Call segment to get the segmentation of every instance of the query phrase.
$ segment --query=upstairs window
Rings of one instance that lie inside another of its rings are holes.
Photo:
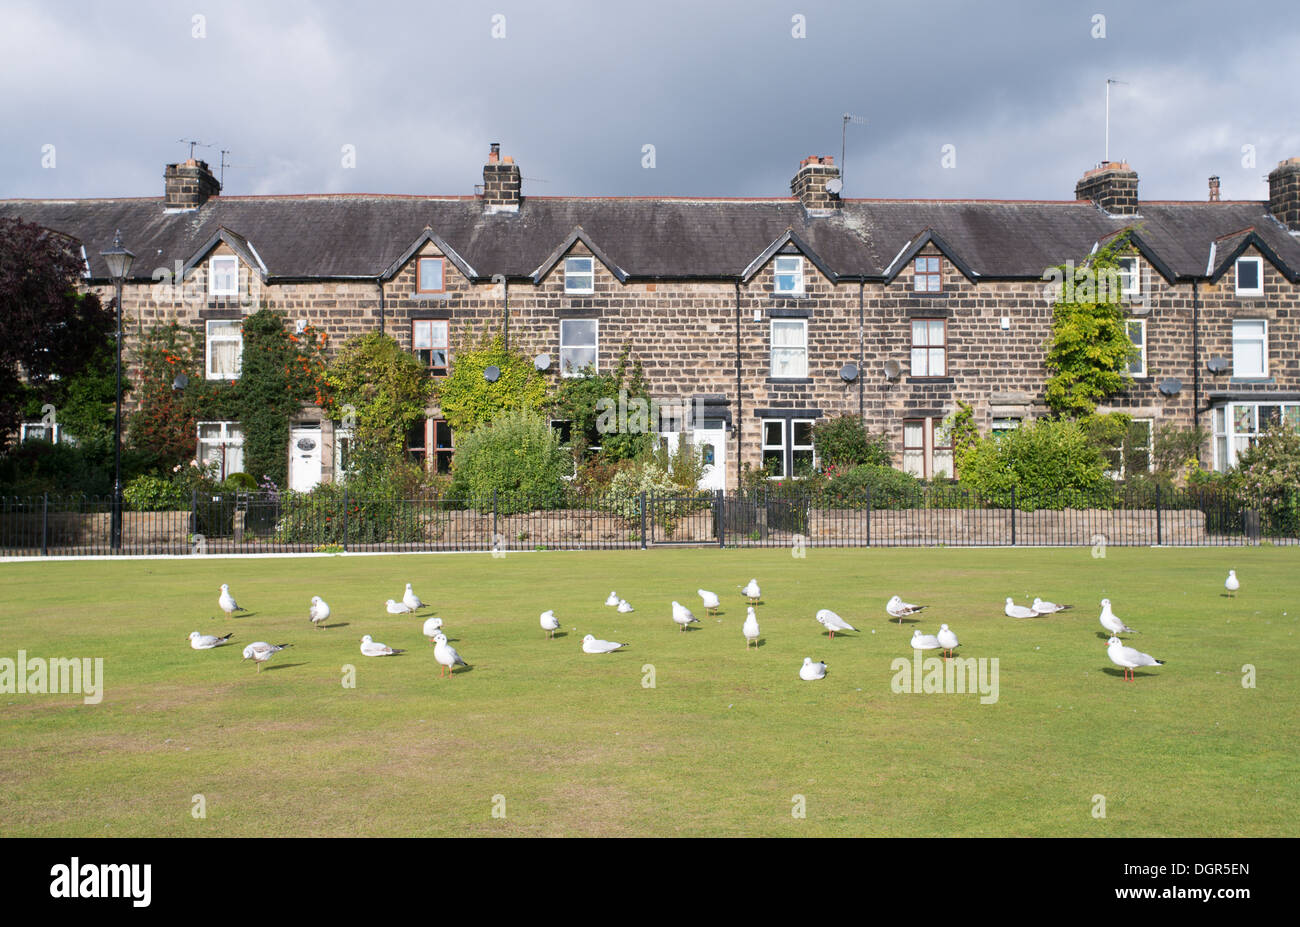
[[[942,292],[941,257],[919,257],[914,260],[914,292]]]
[[[230,297],[239,295],[238,276],[238,259],[233,256],[213,256],[209,262],[209,297]]]
[[[565,259],[564,273],[565,294],[594,294],[594,259],[590,257],[571,257]]]
[[[912,324],[911,375],[915,377],[946,377],[946,327],[944,319],[913,319]]]
[[[1121,299],[1130,300],[1139,298],[1141,294],[1140,276],[1138,260],[1136,257],[1122,257],[1117,259],[1118,271],[1118,278]]]
[[[1235,296],[1260,296],[1264,295],[1262,279],[1262,258],[1256,257],[1241,257],[1235,261]]]
[[[1128,372],[1135,377],[1147,377],[1146,360],[1146,319],[1128,319],[1125,324],[1128,337],[1138,352],[1128,363]]]
[[[798,256],[779,256],[775,259],[774,272],[774,294],[778,296],[801,296],[805,294],[803,267],[803,258]]]
[[[449,338],[449,322],[445,320],[412,320],[412,345],[414,353],[433,376],[445,376],[448,372]]]
[[[239,378],[242,364],[242,320],[210,320],[206,322],[205,355],[206,378],[210,380],[233,380]]]
[[[441,294],[446,293],[444,271],[444,259],[439,257],[432,257],[428,258],[420,258],[417,265],[417,294]]]
[[[1267,376],[1267,320],[1233,320],[1233,376],[1239,378],[1261,378]]]
[[[771,321],[770,350],[770,376],[774,378],[791,379],[799,379],[808,377],[807,321],[803,319],[777,319]]]
[[[598,371],[598,320],[575,319],[560,321],[560,363],[562,376],[569,377],[579,376]]]

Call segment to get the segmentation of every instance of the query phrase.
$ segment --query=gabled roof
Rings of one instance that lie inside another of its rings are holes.
[[[540,282],[577,241],[583,243],[588,249],[621,283],[626,282],[629,274],[608,257],[605,251],[595,244],[580,225],[575,227],[566,239],[553,251],[542,262],[529,276],[535,284]]]
[[[778,252],[787,251],[787,246],[791,246],[801,254],[809,259],[822,274],[833,282],[838,281],[838,275],[828,267],[811,247],[789,227],[786,232],[774,240],[740,272],[741,283],[748,283]]]
[[[268,278],[268,269],[254,246],[243,236],[222,227],[196,250],[184,263],[183,272],[187,276],[192,269],[203,261],[218,243],[224,243],[233,250],[242,262],[256,272],[263,283]]]
[[[1234,265],[1235,261],[1247,248],[1252,246],[1292,283],[1300,282],[1300,268],[1289,267],[1258,233],[1254,227],[1249,227],[1218,237],[1211,243],[1209,260],[1206,273],[1211,283],[1215,283]]]
[[[385,280],[393,278],[426,243],[431,243],[460,270],[465,277],[471,280],[477,280],[479,275],[457,252],[427,225],[415,241],[379,276]]]
[[[970,282],[975,282],[979,275],[931,228],[927,228],[913,238],[885,269],[884,282],[891,283],[903,269],[927,244],[933,244]]]
[[[1094,246],[1094,250],[1108,239],[1126,238],[1133,248],[1154,267],[1169,284],[1174,283],[1177,275],[1174,271],[1151,246],[1136,227],[1128,226],[1102,237]]]

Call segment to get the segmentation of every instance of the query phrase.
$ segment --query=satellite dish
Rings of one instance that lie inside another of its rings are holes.
[[[893,380],[898,378],[901,373],[901,367],[897,361],[893,360],[887,360],[883,367],[884,373],[887,379]]]
[[[534,365],[537,370],[542,371],[548,370],[552,362],[549,354],[543,353],[536,356],[534,360]]]
[[[837,196],[842,191],[843,183],[840,178],[833,178],[827,182],[826,187],[827,192]]]
[[[841,368],[840,373],[841,378],[847,382],[853,382],[859,377],[859,369],[854,363],[847,363]]]
[[[1229,368],[1229,361],[1224,357],[1220,356],[1216,356],[1209,359],[1207,363],[1207,367],[1212,374],[1221,374],[1226,372]]]
[[[1181,380],[1172,377],[1166,379],[1160,383],[1158,388],[1160,392],[1167,396],[1174,396],[1181,390],[1182,386]]]
[[[501,371],[497,365],[491,365],[486,367],[483,374],[486,381],[489,382],[495,382],[499,379]]]
[[[186,374],[180,373],[175,378],[172,385],[172,389],[179,392],[185,390],[188,385],[188,378]]]

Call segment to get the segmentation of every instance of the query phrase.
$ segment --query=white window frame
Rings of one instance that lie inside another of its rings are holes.
[[[780,473],[769,474],[768,479],[786,479],[786,440],[789,420],[782,418],[766,418],[760,420],[760,463],[765,467],[764,459],[769,451],[778,450],[781,469]],[[772,444],[768,442],[767,437],[768,424],[777,423],[780,427],[780,439],[779,444]]]
[[[21,423],[19,443],[24,443],[30,440],[39,440],[48,441],[53,444],[66,443],[75,443],[66,440],[66,436],[62,435],[61,427],[57,422],[49,424],[41,422],[33,422],[31,423]]]
[[[333,464],[334,482],[341,484],[346,481],[348,474],[343,461],[345,446],[347,449],[347,456],[351,456],[352,446],[356,436],[353,429],[345,427],[341,422],[333,422]]]
[[[1288,410],[1294,410],[1292,417],[1300,428],[1300,403],[1262,400],[1246,402],[1229,402],[1212,410],[1212,431],[1213,469],[1221,473],[1236,466],[1238,455],[1248,447],[1253,445],[1267,429],[1267,423],[1261,428],[1259,407],[1278,407],[1282,421],[1286,422]],[[1241,431],[1236,430],[1237,409],[1252,407],[1251,428]]]
[[[1119,453],[1119,470],[1106,470],[1105,475],[1114,480],[1121,480],[1127,477],[1126,466],[1126,443],[1128,439],[1128,427],[1135,424],[1145,424],[1147,428],[1147,442],[1145,446],[1148,458],[1147,472],[1154,472],[1154,419],[1146,418],[1132,418],[1129,426],[1126,426],[1124,434],[1118,447],[1110,449]]]
[[[559,360],[562,377],[577,377],[584,376],[585,366],[577,368],[565,362],[565,352],[567,348],[594,349],[594,360],[590,366],[594,373],[599,373],[600,340],[599,319],[575,318],[575,319],[560,319],[560,337]],[[572,323],[591,323],[595,328],[594,344],[575,344],[566,341],[565,334],[566,326]]]
[[[1139,370],[1130,369],[1133,361],[1129,362],[1128,372],[1135,378],[1144,378],[1148,376],[1147,363],[1147,320],[1143,318],[1126,318],[1125,323],[1125,330],[1130,340],[1140,351],[1138,359]],[[1131,326],[1137,326],[1140,332],[1140,342],[1132,340]]]
[[[239,259],[232,255],[214,255],[209,259],[208,274],[209,297],[237,297],[239,293]],[[233,288],[218,287],[219,276],[228,273],[233,277]],[[218,273],[217,264],[232,265],[230,270]]]
[[[1268,343],[1268,319],[1233,319],[1232,324],[1233,366],[1232,378],[1241,379],[1256,379],[1268,377],[1269,356]],[[1239,370],[1237,363],[1237,343],[1250,344],[1261,342],[1261,369],[1256,371],[1250,370]],[[1262,325],[1263,332],[1261,337],[1239,338],[1237,328],[1238,324]]]
[[[992,419],[990,433],[992,436],[997,437],[1018,429],[1023,426],[1023,417],[1015,416],[1005,415],[1007,416],[994,416]]]
[[[217,446],[220,451],[220,465],[217,477],[223,480],[233,472],[243,472],[244,452],[245,441],[241,423],[232,421],[202,421],[196,423],[196,452],[200,464],[205,464],[208,458],[204,451],[205,446]],[[204,426],[219,426],[220,431],[217,439],[204,439],[203,434]],[[230,450],[238,448],[238,468],[232,468]]]
[[[1119,267],[1120,296],[1122,300],[1135,300],[1141,298],[1141,264],[1137,256],[1124,256],[1116,259],[1116,263]]]
[[[242,330],[242,319],[210,319],[205,321],[205,378],[209,380],[226,380],[239,379],[242,372],[242,353],[243,345]],[[233,377],[223,373],[214,372],[212,350],[213,344],[225,342],[238,342],[238,351],[236,361],[236,369]],[[232,323],[241,326],[241,332],[237,335],[214,335],[211,328],[216,323]]]
[[[1237,257],[1234,263],[1234,284],[1236,296],[1256,297],[1264,295],[1263,282],[1263,257],[1249,256]],[[1239,282],[1239,268],[1241,263],[1250,262],[1256,264],[1256,277],[1258,285],[1256,288],[1242,288]]]
[[[595,258],[590,256],[572,256],[564,258],[564,281],[565,293],[569,295],[589,295],[594,294],[594,270]],[[584,262],[586,266],[585,270],[578,269]]]
[[[769,376],[774,379],[783,379],[788,380],[808,378],[809,361],[808,354],[808,320],[804,318],[775,318],[770,320],[769,331]],[[778,373],[776,354],[777,350],[788,351],[798,351],[802,349],[802,372],[792,373]],[[801,345],[778,347],[775,343],[775,332],[778,325],[785,326],[798,325],[802,333]]]
[[[777,255],[774,260],[773,269],[773,292],[774,296],[791,297],[798,297],[806,295],[803,262],[803,257],[796,255]],[[781,277],[793,276],[793,287],[786,289],[780,288]],[[784,261],[787,265],[787,269],[781,269]]]
[[[815,420],[806,418],[795,418],[789,420],[787,432],[787,442],[789,446],[789,471],[792,479],[803,479],[798,473],[794,458],[795,452],[811,452],[811,464],[810,473],[815,473],[818,468],[818,458],[812,432]],[[808,444],[795,444],[796,426],[803,424],[809,425]]]

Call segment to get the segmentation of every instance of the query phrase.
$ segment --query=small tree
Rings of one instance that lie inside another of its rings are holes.
[[[563,496],[565,483],[563,477],[569,472],[570,460],[548,420],[535,412],[522,409],[501,411],[491,422],[473,430],[459,438],[453,462],[452,482],[448,495],[453,498],[484,500],[498,493],[498,511],[509,513],[528,510],[532,504],[550,502]]]
[[[563,378],[560,382],[551,406],[553,418],[571,422],[572,443],[575,457],[581,459],[587,447],[600,446],[603,459],[613,462],[636,458],[653,448],[656,423],[647,421],[646,430],[615,429],[601,428],[601,421],[608,418],[611,404],[616,415],[620,402],[633,409],[638,402],[649,410],[650,399],[640,362],[629,365],[630,349],[624,345],[614,370],[604,373],[589,372],[583,376]]]
[[[1006,498],[1014,488],[1018,506],[1026,509],[1092,506],[1113,487],[1105,475],[1106,461],[1094,440],[1077,422],[1042,419],[1002,435],[984,437],[957,460],[963,485],[990,496]]]
[[[820,461],[825,466],[848,469],[864,464],[879,466],[890,466],[892,462],[888,438],[884,435],[870,435],[859,418],[853,415],[846,414],[817,422],[813,427],[813,441]]]
[[[1058,415],[1075,418],[1093,414],[1098,402],[1123,390],[1132,379],[1126,367],[1137,350],[1128,335],[1121,303],[1117,253],[1128,241],[1127,235],[1122,235],[1081,266],[1066,265],[1054,269],[1063,286],[1053,309],[1053,320],[1045,361],[1049,376],[1046,382],[1045,401]]]
[[[502,335],[485,334],[476,348],[458,348],[450,376],[434,384],[433,394],[439,403],[444,417],[455,433],[467,432],[493,420],[498,413],[507,410],[523,410],[539,412],[544,408],[547,396],[547,384],[530,359],[521,353],[506,349]],[[495,381],[488,381],[483,374],[488,366],[498,367],[499,375]]]

